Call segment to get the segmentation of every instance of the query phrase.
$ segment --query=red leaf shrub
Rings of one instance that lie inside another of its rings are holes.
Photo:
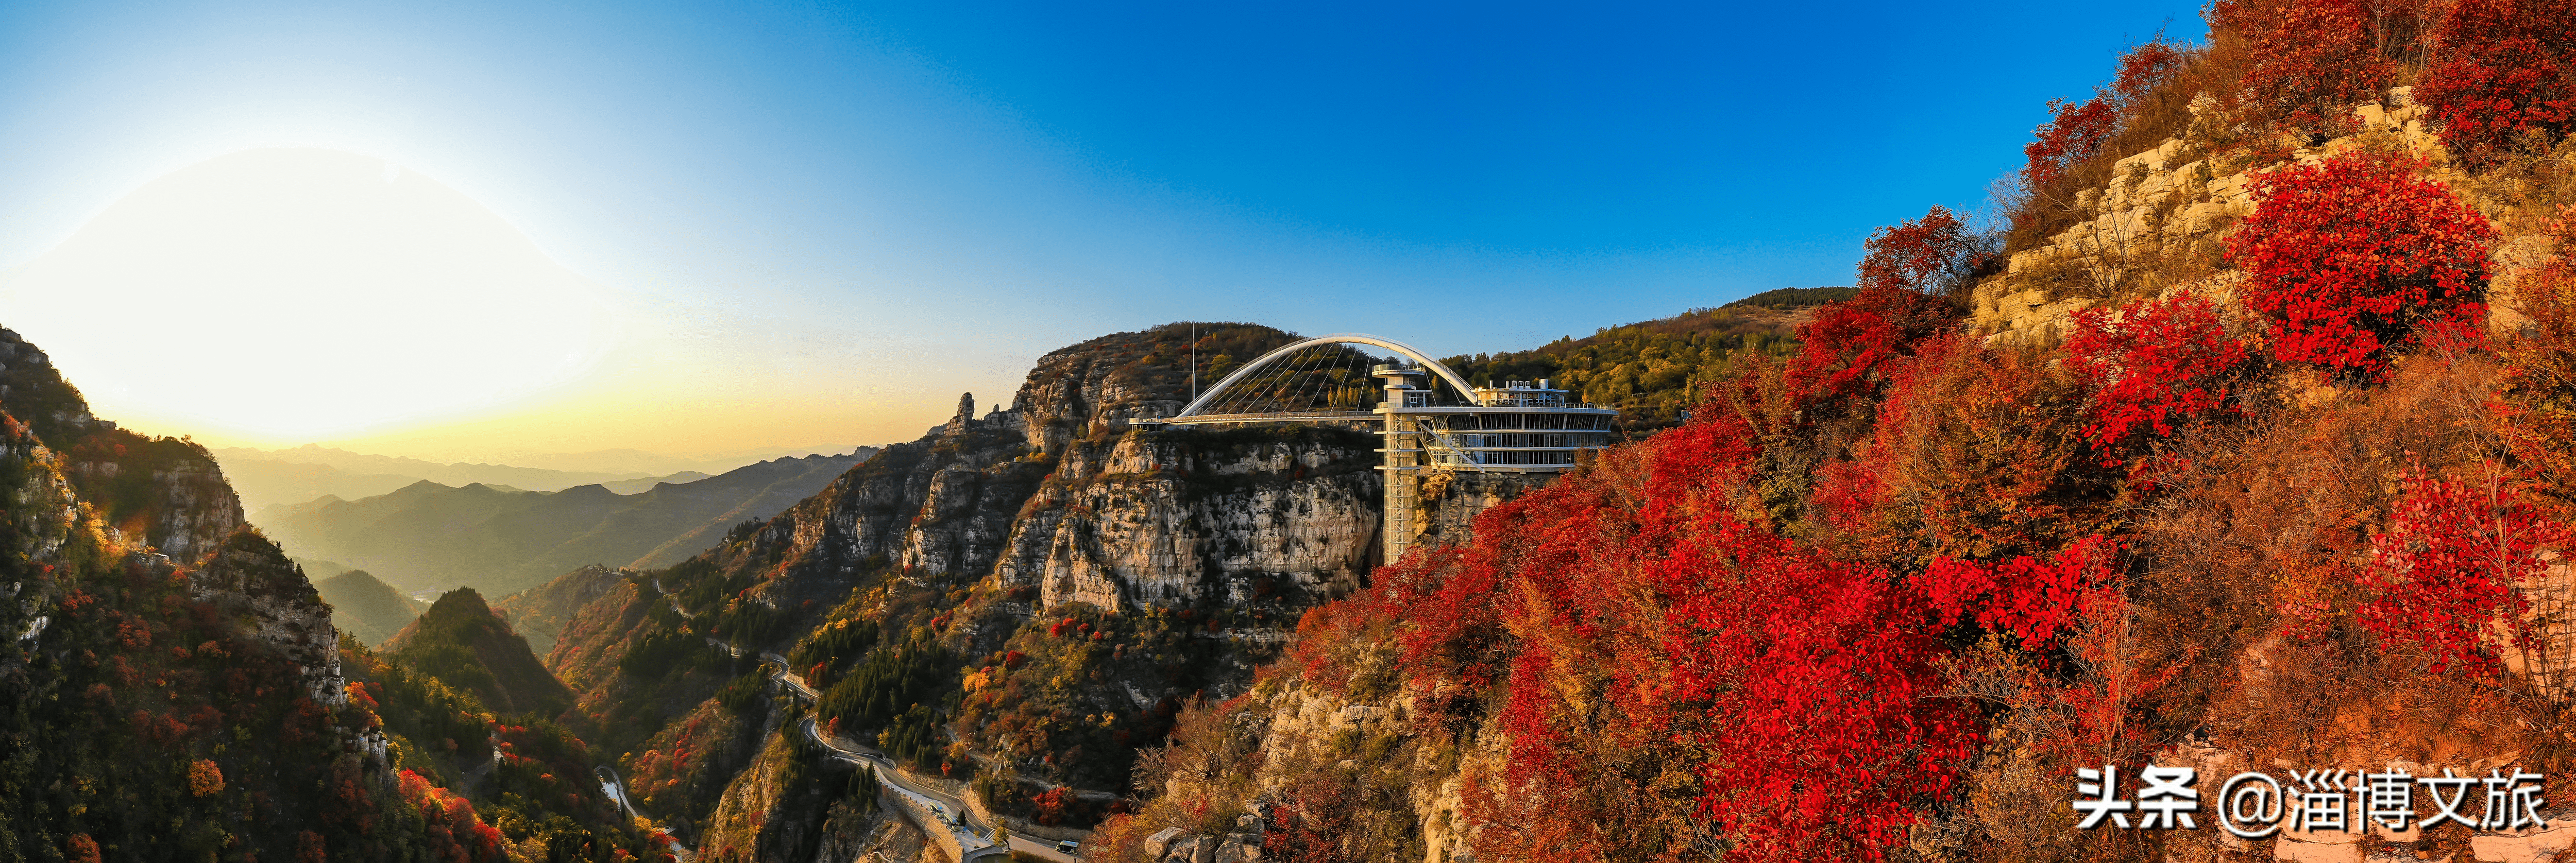
[[[1935,294],[1962,291],[1992,259],[1990,240],[1970,233],[1962,222],[1943,207],[1933,206],[1922,218],[1879,229],[1865,242],[1866,253],[1859,267],[1859,296],[1820,308],[1812,320],[1798,328],[1801,351],[1789,361],[1782,377],[1794,403],[1804,407],[1876,394],[1889,359],[1910,355],[1916,343],[1949,325],[1958,311]]]
[[[2561,207],[2561,218],[2553,221],[2547,234],[2560,250],[2543,265],[2516,278],[2514,293],[2515,308],[2530,319],[2530,325],[2498,345],[2502,385],[2492,407],[2502,421],[2498,426],[2514,468],[2536,479],[2532,492],[2551,507],[2562,521],[2576,516],[2576,260],[2568,256],[2576,250],[2576,207]]]
[[[1408,654],[1437,657],[1417,689],[1453,686],[1461,679],[1497,676],[1511,756],[1497,794],[1470,788],[1470,816],[1491,824],[1547,825],[1545,829],[1484,830],[1477,854],[1492,860],[1594,859],[1615,847],[1657,847],[1712,825],[1734,845],[1734,860],[1875,859],[1903,844],[1918,807],[1943,793],[1978,735],[1971,712],[1936,693],[1931,660],[1941,650],[1923,604],[1876,565],[1839,561],[1737,516],[1755,449],[1744,420],[1730,410],[1701,410],[1692,421],[1489,511],[1478,520],[1474,545],[1391,582],[1387,601],[1438,625],[1415,629]],[[1698,777],[1696,788],[1641,791],[1677,769]],[[1440,596],[1458,607],[1435,613],[1412,596]]]
[[[2106,566],[2107,540],[2091,536],[2044,561],[2024,555],[1997,565],[1938,557],[1917,581],[1945,626],[1968,618],[1989,631],[2017,635],[2024,650],[2039,651],[2049,646],[2075,617],[2086,598],[2098,595],[2109,583],[2110,575]]]
[[[2274,354],[2280,360],[2318,364],[2371,382],[2384,379],[2391,349],[2415,337],[2428,324],[2472,329],[2484,322],[2485,265],[2495,229],[2438,183],[2414,176],[2420,161],[2349,153],[2312,166],[2289,165],[2254,180],[2260,206],[2228,240],[2228,254],[2248,275],[2249,304],[2269,318]]]
[[[1045,826],[1055,826],[1065,822],[1074,799],[1067,789],[1058,787],[1039,793],[1031,798],[1034,813],[1033,818],[1038,824]]]
[[[204,797],[220,793],[225,787],[224,778],[219,765],[210,760],[199,759],[194,761],[188,766],[187,781],[189,791],[193,796]]]
[[[2456,0],[2442,20],[2439,31],[2440,58],[2426,69],[2413,95],[2431,108],[2444,141],[2456,151],[2473,156],[2487,155],[2510,145],[2516,137],[2535,130],[2546,134],[2552,143],[2570,130],[2571,110],[2576,110],[2576,4],[2563,0]]]
[[[2520,637],[2520,615],[2526,606],[2519,584],[2539,577],[2547,567],[2538,554],[2545,548],[2565,548],[2570,536],[2565,527],[2545,518],[2523,498],[2517,484],[2495,474],[2493,466],[2476,485],[2413,468],[2404,478],[2402,495],[2386,529],[2372,537],[2372,561],[2363,584],[2373,597],[2356,611],[2359,623],[2384,641],[2419,649],[2436,675],[2456,666],[2484,675],[2498,670],[2485,635],[2500,613]]]
[[[2143,300],[2112,310],[2093,308],[2075,310],[2072,316],[2073,332],[2067,342],[2068,366],[2094,395],[2091,421],[2083,434],[2104,452],[2122,449],[2143,429],[2151,429],[2157,437],[2171,436],[2175,424],[2225,407],[2231,386],[2230,375],[2249,358],[2246,348],[2227,334],[2213,303],[2188,293],[2165,300]]]
[[[424,840],[434,856],[455,863],[505,860],[506,841],[499,830],[481,819],[468,800],[443,787],[435,785],[411,770],[401,770],[397,777],[397,794],[425,820]]]

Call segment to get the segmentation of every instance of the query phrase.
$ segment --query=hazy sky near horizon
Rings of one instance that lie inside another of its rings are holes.
[[[1093,336],[1183,319],[1255,321],[1305,333],[1375,331],[1443,354],[1516,349],[1780,287],[1846,284],[1867,232],[1939,204],[1979,211],[2054,97],[2080,97],[2107,76],[2118,53],[2156,33],[2199,39],[2197,5],[1645,4],[794,4],[0,3],[0,308],[0,322],[44,347],[105,416],[141,430],[258,447],[319,443],[444,460],[628,447],[678,454],[909,439],[950,413],[960,390],[1003,403],[1037,355]]]

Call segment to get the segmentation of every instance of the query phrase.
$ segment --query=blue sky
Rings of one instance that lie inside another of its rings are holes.
[[[933,391],[1007,392],[1037,353],[1102,333],[1182,319],[1258,321],[1304,332],[1373,331],[1444,353],[1515,349],[1783,286],[1848,284],[1862,237],[1935,203],[1978,210],[2054,97],[2080,96],[2104,78],[2118,53],[2157,32],[2198,40],[2197,7],[2178,3],[1812,6],[1697,4],[418,4],[230,2],[0,5],[0,200],[0,269],[40,259],[125,195],[191,164],[265,146],[349,150],[434,178],[492,209],[562,267],[623,296],[726,313],[736,337],[797,327],[863,347],[810,360],[872,364],[912,427],[939,419]],[[47,344],[43,331],[0,307],[0,320]]]

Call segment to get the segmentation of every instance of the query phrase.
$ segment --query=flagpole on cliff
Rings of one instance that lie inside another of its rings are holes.
[[[1196,401],[1198,394],[1198,386],[1195,366],[1196,346],[1195,325],[1194,321],[1191,325],[1191,343],[1190,366],[1191,396],[1192,402]]]

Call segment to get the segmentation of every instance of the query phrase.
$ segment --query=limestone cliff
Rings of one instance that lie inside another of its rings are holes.
[[[1276,593],[1319,595],[1361,584],[1376,548],[1380,493],[1372,438],[1355,433],[1321,429],[1217,431],[1184,430],[1138,432],[1069,446],[1053,480],[1025,505],[994,572],[1004,586],[1036,585],[1044,609],[1080,602],[1111,611],[1146,605],[1189,606],[1205,601],[1243,606]]]
[[[610,752],[663,816],[706,827],[706,847],[759,845],[785,791],[771,772],[742,766],[704,700],[766,653],[808,676],[824,694],[815,710],[919,769],[1014,774],[1029,787],[1089,791],[1062,816],[1066,830],[1089,824],[1125,785],[1138,747],[1160,740],[1184,704],[1242,694],[1306,608],[1363,585],[1378,553],[1381,491],[1375,435],[1348,429],[1286,427],[1227,430],[1133,427],[1131,419],[1172,414],[1188,397],[1188,325],[1097,338],[1041,357],[1006,409],[980,409],[971,395],[920,440],[889,446],[773,519],[739,526],[709,550],[668,569],[616,577],[572,575],[545,590],[594,596],[565,623],[547,662],[579,695],[568,721]],[[1474,512],[1516,493],[1527,483],[1471,474],[1439,481],[1423,495],[1425,542],[1457,541]],[[1261,326],[1201,325],[1196,350],[1208,381],[1294,336]]]
[[[894,445],[757,531],[750,544],[720,546],[711,556],[750,554],[791,563],[754,593],[774,609],[839,600],[862,571],[888,567],[915,577],[971,580],[993,576],[1006,586],[1037,585],[1042,609],[1080,601],[1112,612],[1147,604],[1248,601],[1252,594],[1318,595],[1333,585],[1353,585],[1374,561],[1379,497],[1372,437],[1325,431],[1136,431],[1129,419],[1170,414],[1186,400],[1185,377],[1174,373],[1182,345],[1172,326],[1098,339],[1047,354],[1033,368],[1010,408],[976,417],[970,394],[954,417],[917,442]],[[1252,344],[1284,343],[1291,337],[1266,328],[1237,327],[1264,336]],[[1220,343],[1236,334],[1212,328],[1205,338]]]
[[[2012,250],[2003,271],[1976,285],[1969,323],[1992,343],[2018,343],[2060,337],[2071,312],[2123,296],[2189,291],[2233,307],[2242,271],[2218,268],[2226,237],[2238,220],[2255,211],[2253,180],[2280,165],[2255,163],[2243,152],[2212,145],[2226,136],[2210,100],[2193,103],[2194,122],[2182,132],[2151,149],[2117,159],[2108,184],[2078,192],[2074,203],[2084,218],[2031,248]],[[2412,101],[2410,87],[2396,87],[2383,102],[2364,103],[2350,111],[2350,134],[2313,141],[2293,154],[2294,163],[2312,163],[2337,154],[2366,149],[2401,152],[2427,160],[2430,176],[2491,217],[2509,208],[2516,189],[2496,187],[2498,180],[2474,176],[2455,163],[2436,131],[2427,128],[2427,108]],[[2495,296],[2510,297],[2511,282],[2539,237],[2509,235],[2500,244]],[[2518,316],[2503,301],[2495,305],[2498,325],[2510,325]]]

